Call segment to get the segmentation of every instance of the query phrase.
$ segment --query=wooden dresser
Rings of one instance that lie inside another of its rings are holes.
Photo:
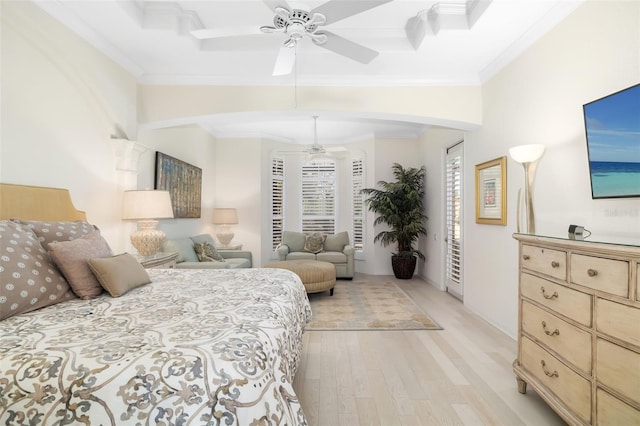
[[[519,392],[525,393],[528,384],[569,424],[586,425],[640,425],[640,246],[611,244],[518,234],[513,237],[519,241],[519,310],[518,355],[514,363]]]

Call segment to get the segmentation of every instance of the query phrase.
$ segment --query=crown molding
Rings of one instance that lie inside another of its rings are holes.
[[[52,17],[86,41],[123,68],[137,79],[143,74],[143,69],[134,61],[125,55],[117,48],[102,37],[91,27],[85,23],[68,9],[62,0],[34,0],[34,3]]]
[[[299,76],[295,82],[293,75],[277,77],[269,76],[249,78],[234,76],[194,76],[159,74],[144,74],[138,77],[138,83],[142,85],[174,85],[178,86],[199,85],[242,86],[305,86],[368,87],[372,86],[379,87],[445,86],[481,86],[480,78],[473,76],[458,79],[446,78],[426,78],[422,76],[374,76],[370,75],[330,76]]]

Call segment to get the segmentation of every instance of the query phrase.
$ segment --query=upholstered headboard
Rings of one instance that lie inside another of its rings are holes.
[[[16,218],[27,220],[52,221],[63,221],[86,220],[86,215],[84,211],[77,210],[74,206],[69,193],[68,189],[42,187],[0,183],[0,219],[5,220]]]

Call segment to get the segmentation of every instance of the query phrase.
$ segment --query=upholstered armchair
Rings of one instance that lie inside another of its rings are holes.
[[[328,262],[334,264],[336,269],[336,278],[343,278],[352,279],[354,275],[354,249],[350,244],[348,232],[340,232],[334,235],[327,235],[323,245],[322,250],[316,253],[304,250],[307,237],[304,233],[284,230],[281,243],[276,250],[280,260],[314,260]]]

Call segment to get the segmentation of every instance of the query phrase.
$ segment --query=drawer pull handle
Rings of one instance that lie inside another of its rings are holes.
[[[529,260],[530,258],[530,256],[525,254],[524,256],[523,254],[523,259],[525,260]]]
[[[553,261],[552,260],[551,265],[554,268],[558,268],[560,266],[559,262],[555,261]]]
[[[548,329],[547,331],[547,325],[545,321],[542,321],[542,327],[546,335],[550,336],[559,335],[560,333],[558,329],[556,329],[552,332],[551,333]]]
[[[546,362],[545,364],[544,360],[541,360],[541,364],[544,374],[549,377],[559,377],[559,375],[557,371],[550,372],[550,371],[545,368],[546,366]]]
[[[544,298],[547,299],[559,298],[558,297],[558,293],[556,292],[552,293],[554,294],[548,295],[546,294],[545,289],[544,287],[540,287],[540,289]]]
[[[598,271],[593,269],[589,269],[588,268],[587,273],[589,277],[594,277],[598,275]]]

